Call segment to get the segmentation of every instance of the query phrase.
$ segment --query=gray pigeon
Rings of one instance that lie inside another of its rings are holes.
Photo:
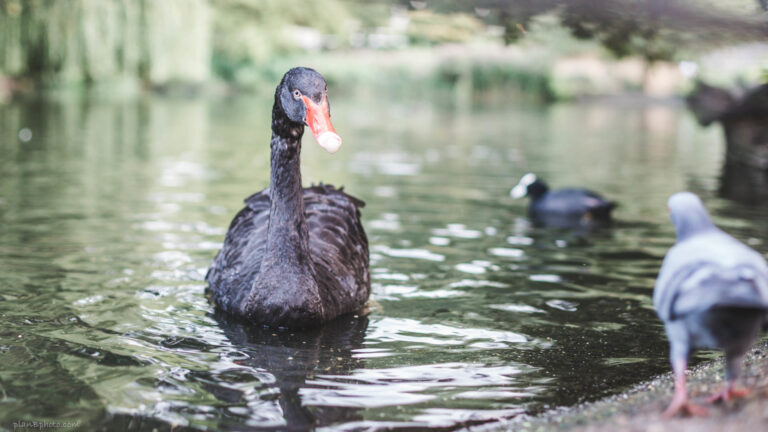
[[[664,259],[654,290],[653,303],[659,317],[664,323],[667,336],[670,342],[670,358],[675,378],[675,394],[664,415],[670,417],[679,412],[695,415],[706,415],[706,409],[689,402],[685,386],[685,374],[689,354],[697,348],[715,348],[725,351],[727,387],[711,397],[709,402],[747,395],[748,391],[734,388],[734,384],[740,374],[744,356],[763,325],[768,324],[768,266],[761,255],[716,227],[712,222],[700,199],[692,193],[681,192],[670,196],[668,203],[671,219],[676,228],[677,240]]]

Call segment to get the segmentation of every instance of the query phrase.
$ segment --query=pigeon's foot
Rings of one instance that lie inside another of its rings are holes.
[[[709,403],[721,402],[726,402],[732,399],[744,397],[750,394],[749,389],[737,389],[730,385],[728,385],[725,389],[712,395],[708,400]]]
[[[681,399],[675,397],[663,414],[663,417],[668,419],[673,417],[678,414],[685,416],[708,416],[708,409],[690,402],[687,398]]]
[[[675,378],[675,387],[673,399],[668,407],[663,413],[663,417],[668,419],[680,413],[685,416],[707,416],[708,410],[689,401],[688,395],[686,389],[686,381],[685,372],[687,365],[685,358],[680,358],[673,361],[673,366]]]

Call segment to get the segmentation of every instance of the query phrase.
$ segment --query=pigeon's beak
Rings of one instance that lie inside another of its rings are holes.
[[[335,153],[340,147],[342,143],[341,137],[336,133],[330,120],[329,107],[325,95],[320,103],[316,103],[306,96],[302,96],[304,102],[307,108],[307,112],[305,121],[319,145],[330,153]]]

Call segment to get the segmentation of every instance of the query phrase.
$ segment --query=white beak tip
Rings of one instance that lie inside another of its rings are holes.
[[[510,197],[513,199],[519,199],[524,197],[527,193],[527,192],[526,188],[519,186],[517,186],[510,190]]]
[[[340,136],[334,132],[326,131],[320,135],[317,139],[318,144],[324,149],[328,152],[332,154],[336,152],[340,148],[342,144],[342,140]]]

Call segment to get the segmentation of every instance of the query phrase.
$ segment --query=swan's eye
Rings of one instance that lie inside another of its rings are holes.
[[[293,96],[295,100],[299,100],[301,97],[301,92],[297,89],[296,88],[293,92]]]

